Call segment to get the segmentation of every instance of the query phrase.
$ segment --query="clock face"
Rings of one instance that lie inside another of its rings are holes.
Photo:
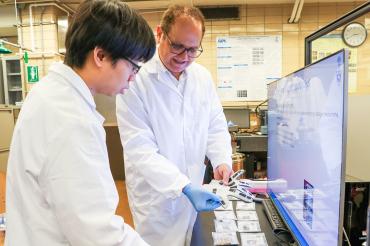
[[[356,23],[351,23],[346,26],[343,31],[342,36],[343,40],[348,46],[355,47],[359,46],[365,42],[367,35],[367,31],[365,27],[362,24],[358,23],[354,22]]]

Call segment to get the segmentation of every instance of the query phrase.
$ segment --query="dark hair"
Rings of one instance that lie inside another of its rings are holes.
[[[124,58],[128,58],[145,62],[151,59],[155,52],[156,47],[154,35],[152,30],[143,17],[124,3],[118,0],[86,0],[81,3],[70,24],[67,31],[65,45],[66,51],[64,63],[72,67],[83,67],[88,53],[96,47],[100,47],[108,53],[114,64],[119,59]]]
[[[198,8],[191,6],[172,5],[165,11],[161,19],[160,25],[162,30],[166,33],[168,34],[170,31],[171,26],[173,25],[176,19],[177,18],[181,16],[189,16],[195,19],[196,20],[201,22],[202,28],[202,33],[204,36],[205,30],[204,16]]]

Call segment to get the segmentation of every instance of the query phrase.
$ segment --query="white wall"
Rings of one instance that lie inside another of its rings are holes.
[[[348,99],[348,117],[347,140],[347,147],[346,174],[350,175],[365,181],[370,181],[370,95],[350,95]]]
[[[17,34],[17,30],[14,26],[17,22],[16,23],[16,18],[14,5],[6,5],[4,6],[0,6],[0,37],[16,36]]]
[[[16,18],[14,5],[6,5],[0,7],[0,17],[1,15],[0,27],[10,27],[16,24]]]

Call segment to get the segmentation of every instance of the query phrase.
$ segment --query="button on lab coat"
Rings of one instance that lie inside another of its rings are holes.
[[[96,110],[92,95],[87,86],[73,70],[62,64],[53,64],[50,69],[50,73],[31,90],[22,107],[14,132],[10,152],[7,172],[6,201],[7,230],[5,244],[9,246],[36,246],[45,245],[49,246],[72,245],[80,246],[89,245],[147,245],[131,227],[125,224],[122,218],[114,214],[118,201],[118,194],[110,170],[106,146],[104,129],[102,125],[104,119]]]
[[[214,166],[225,163],[231,166],[231,152],[230,139],[224,114],[209,72],[199,64],[193,63],[188,67],[182,76],[186,76],[183,95],[175,85],[173,76],[168,72],[160,61],[157,54],[153,59],[145,65],[125,95],[117,97],[117,117],[124,153],[126,182],[130,206],[136,229],[143,238],[152,245],[162,245],[181,246],[190,241],[191,233],[196,216],[196,212],[189,201],[182,193],[182,188],[189,183],[200,186],[203,180],[205,168],[204,161],[206,154]]]

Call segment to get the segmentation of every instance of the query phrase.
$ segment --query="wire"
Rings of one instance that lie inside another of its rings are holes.
[[[343,231],[343,233],[347,241],[349,246],[351,246],[350,240],[349,239],[344,227],[342,227]]]
[[[266,103],[267,101],[268,103],[268,99],[265,100],[261,102],[261,103],[256,106],[255,111],[258,117],[262,117],[261,116],[259,113],[259,107]]]
[[[289,246],[292,244],[290,243],[294,243],[292,241],[288,241],[281,238],[279,235],[282,235],[283,233],[289,235],[291,238],[291,236],[290,232],[286,230],[281,230],[283,231],[280,231],[276,233],[274,231],[273,235],[279,240],[279,242]]]
[[[260,122],[261,123],[262,123],[263,117],[260,112],[260,108],[259,110],[260,106],[261,106],[267,102],[268,102],[268,99],[267,99],[263,101],[256,106],[255,111],[256,115]],[[257,127],[259,128],[253,130],[252,132],[259,131],[260,129],[260,127]],[[264,125],[268,124],[266,123],[268,122],[264,122]]]

